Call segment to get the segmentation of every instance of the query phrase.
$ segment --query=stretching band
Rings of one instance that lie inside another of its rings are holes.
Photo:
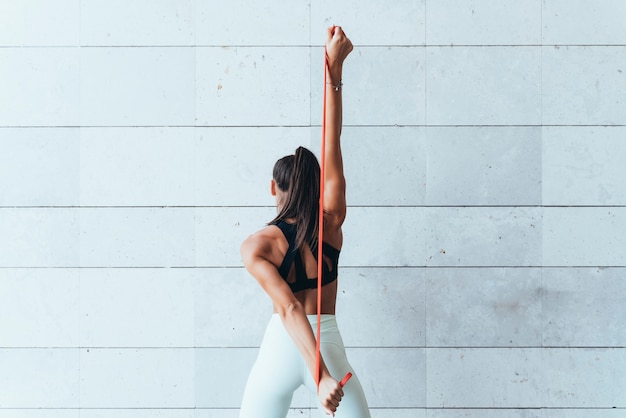
[[[315,364],[316,370],[316,384],[319,392],[319,385],[321,378],[320,360],[321,326],[322,278],[322,272],[323,254],[322,250],[323,236],[324,193],[325,166],[326,112],[327,69],[328,65],[328,59],[326,47],[324,49],[324,84],[323,101],[321,149],[320,162],[320,188],[319,209],[318,228],[319,232],[318,239],[318,253],[317,258],[318,266],[317,280],[318,278],[317,289],[317,327],[316,350],[316,360]],[[342,388],[352,376],[349,371],[339,383]],[[334,36],[335,27],[333,25],[332,32]]]

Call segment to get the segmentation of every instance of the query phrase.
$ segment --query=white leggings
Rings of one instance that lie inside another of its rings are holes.
[[[240,418],[285,418],[288,412],[294,391],[302,385],[306,386],[317,400],[316,385],[302,356],[284,327],[279,316],[275,313],[268,324],[258,356],[249,376],[243,398],[240,414]],[[345,350],[334,315],[321,315],[321,353],[325,363],[333,377],[340,381],[349,370],[353,375],[344,387],[344,395],[335,414],[335,418],[369,418],[370,414],[360,382],[347,360]],[[315,333],[317,320],[317,315],[309,315],[308,317]],[[326,416],[321,408],[318,401],[318,407],[322,416]]]

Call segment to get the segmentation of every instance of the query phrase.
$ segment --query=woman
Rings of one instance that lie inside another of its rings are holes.
[[[361,385],[347,361],[344,347],[334,318],[337,289],[337,264],[343,240],[342,227],[346,213],[345,183],[340,145],[342,118],[341,82],[343,62],[354,47],[339,26],[327,30],[326,137],[324,192],[322,302],[320,380],[318,389],[315,382],[315,358],[316,342],[313,330],[317,320],[317,249],[320,178],[320,167],[314,155],[305,148],[299,147],[293,155],[283,157],[274,166],[271,192],[276,200],[278,215],[269,225],[245,240],[241,248],[242,259],[246,268],[273,300],[274,313],[266,331],[256,362],[250,374],[243,398],[240,418],[283,418],[287,415],[293,393],[302,383],[319,396],[320,407],[326,414],[343,418],[366,418],[370,416]],[[349,371],[354,375],[342,389],[338,381]]]

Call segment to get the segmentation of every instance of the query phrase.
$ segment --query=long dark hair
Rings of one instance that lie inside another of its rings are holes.
[[[296,235],[296,247],[301,249],[306,242],[313,250],[317,245],[319,226],[319,220],[320,166],[314,154],[304,147],[298,147],[294,155],[289,155],[278,160],[274,166],[273,177],[280,190],[288,193],[278,214],[270,223],[280,220],[294,219],[298,227]]]

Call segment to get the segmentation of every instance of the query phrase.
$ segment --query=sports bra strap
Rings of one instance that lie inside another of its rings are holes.
[[[296,228],[295,224],[290,224],[282,220],[278,220],[270,224],[277,226],[283,233],[289,244],[289,246],[284,258],[279,268],[279,273],[291,288],[292,292],[298,292],[304,290],[317,288],[317,278],[308,278],[302,259],[300,252],[295,246]],[[328,266],[326,262],[323,261],[322,286],[331,283],[337,279],[337,270],[340,251],[323,241],[322,249],[324,256],[330,258],[331,267]],[[292,282],[287,281],[293,265],[295,268],[295,280]],[[311,248],[314,257],[317,261],[317,245],[315,248]]]

